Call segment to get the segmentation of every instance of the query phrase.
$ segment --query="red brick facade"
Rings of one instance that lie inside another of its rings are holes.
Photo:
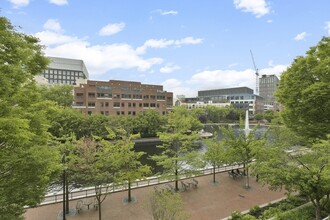
[[[78,87],[74,87],[74,101],[73,108],[80,109],[82,113],[89,114],[120,115],[136,115],[140,112],[149,109],[155,109],[164,115],[173,108],[173,93],[169,92],[163,91],[163,86],[159,85],[154,85],[142,84],[139,82],[113,80],[107,81],[100,81],[88,80],[86,84],[82,84]]]

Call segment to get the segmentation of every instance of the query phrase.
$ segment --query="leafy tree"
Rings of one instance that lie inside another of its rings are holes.
[[[276,93],[279,102],[284,105],[284,110],[282,114],[284,121],[287,126],[300,134],[313,139],[318,138],[326,138],[326,136],[330,131],[330,101],[329,97],[330,87],[330,77],[329,73],[330,69],[330,61],[329,57],[330,49],[330,37],[323,37],[318,44],[307,51],[305,57],[297,57],[291,65],[282,75]]]
[[[65,107],[69,107],[69,109],[72,105],[73,99],[73,86],[65,84],[63,85],[54,85],[49,87],[45,86],[40,86],[39,89],[43,99],[46,100],[54,101],[55,102],[60,106]]]
[[[207,162],[211,164],[213,168],[213,182],[216,183],[215,175],[215,171],[216,167],[218,167],[224,164],[225,160],[225,147],[223,143],[218,139],[218,135],[215,133],[213,138],[211,139],[207,139],[203,142],[207,145],[207,150],[203,156],[203,159]]]
[[[258,113],[254,115],[254,119],[258,121],[262,120],[264,117],[265,116],[261,113]]]
[[[123,181],[127,181],[128,189],[128,195],[127,202],[132,202],[131,191],[131,183],[137,179],[141,179],[145,177],[151,173],[150,167],[147,165],[142,165],[139,160],[141,156],[145,154],[145,152],[135,152],[133,148],[134,148],[134,142],[131,140],[139,137],[139,135],[128,135],[124,129],[116,129],[117,131],[116,133],[110,130],[109,129],[110,134],[111,132],[113,139],[118,133],[120,138],[114,142],[114,146],[118,149],[119,156],[123,166],[120,167],[120,179]]]
[[[180,194],[171,192],[166,190],[160,190],[156,189],[150,196],[150,198],[148,202],[147,207],[150,211],[154,220],[162,220],[166,219],[171,220],[182,220],[189,219],[189,215],[183,211],[183,202],[181,197]]]
[[[197,152],[193,150],[194,143],[199,137],[197,133],[202,127],[201,123],[196,118],[189,114],[189,113],[185,108],[180,107],[174,109],[174,111],[169,113],[168,118],[168,123],[165,132],[160,132],[159,137],[163,144],[160,146],[156,146],[159,148],[164,149],[161,155],[155,155],[151,158],[156,161],[157,165],[162,166],[163,170],[162,176],[167,179],[175,180],[175,190],[178,191],[178,182],[182,176],[190,176],[199,172],[196,170],[204,165],[201,161]]]
[[[327,140],[322,140],[318,143],[314,143],[310,148],[295,148],[288,151],[286,147],[276,146],[269,146],[265,148],[260,148],[257,157],[255,168],[259,175],[259,180],[270,185],[271,189],[275,190],[284,188],[289,192],[298,192],[308,197],[315,209],[315,217],[317,220],[321,219],[321,212],[329,202],[330,194],[330,139],[329,135]]]
[[[102,218],[102,203],[110,192],[111,185],[108,183],[116,184],[119,180],[119,172],[120,168],[123,164],[121,157],[120,149],[116,147],[113,143],[103,140],[98,141],[92,138],[86,138],[81,139],[75,144],[75,148],[68,157],[68,168],[71,172],[71,180],[76,186],[83,187],[89,187],[94,186],[96,195],[95,197],[97,201],[99,214],[99,220]]]
[[[143,137],[156,137],[158,132],[162,131],[162,127],[166,124],[166,120],[165,116],[162,116],[158,111],[152,110],[147,110],[142,112],[141,112],[136,116],[135,121],[136,122],[135,127],[135,132],[133,133],[140,133],[142,138]]]
[[[258,127],[259,126],[255,126],[253,130],[250,131],[246,134],[241,124],[241,127],[238,132],[238,134],[236,134],[231,126],[227,128],[220,128],[224,136],[223,139],[224,144],[227,148],[226,153],[226,158],[228,163],[235,164],[243,164],[245,170],[244,172],[246,176],[246,188],[250,188],[249,178],[249,169],[252,162],[255,157],[256,151],[259,147],[263,145],[264,138],[258,139],[256,138],[255,133]]]
[[[21,219],[24,211],[24,206],[34,206],[41,202],[50,182],[55,178],[57,171],[61,168],[58,164],[59,160],[59,156],[53,148],[48,146],[49,135],[47,132],[48,122],[46,116],[46,111],[42,107],[44,103],[40,103],[40,96],[33,81],[33,76],[40,73],[46,66],[48,61],[43,55],[42,48],[34,37],[17,32],[8,20],[4,17],[0,17],[0,128],[0,219]]]
[[[273,111],[274,110],[268,110],[264,112],[264,118],[269,122],[270,122],[276,117],[278,117],[278,113]]]

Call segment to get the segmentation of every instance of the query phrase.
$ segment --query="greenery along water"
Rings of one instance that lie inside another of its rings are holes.
[[[144,153],[146,154],[141,157],[141,162],[142,164],[146,164],[152,167],[153,174],[156,174],[157,172],[161,172],[161,167],[157,166],[155,162],[150,159],[151,156],[159,154],[163,151],[155,146],[163,144],[156,138],[153,139],[147,139],[143,141],[136,142],[134,147],[135,151],[142,152],[146,152]],[[223,138],[223,135],[219,129],[219,126],[215,125],[208,125],[204,126],[204,131],[213,133],[217,132],[219,140]],[[260,126],[257,130],[255,134],[255,135],[259,138],[264,134],[268,127],[264,126]],[[199,153],[203,153],[207,150],[207,146],[201,142],[200,146],[196,149]],[[238,135],[239,129],[240,129],[238,125],[234,125],[234,130]],[[250,125],[250,129],[253,129],[254,125]]]

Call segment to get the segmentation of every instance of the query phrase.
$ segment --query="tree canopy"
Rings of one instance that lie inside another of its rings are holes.
[[[310,48],[306,53],[306,56],[297,57],[291,65],[282,75],[276,93],[279,102],[284,105],[284,110],[282,114],[285,124],[300,134],[312,139],[319,138],[325,138],[328,133],[330,133],[330,101],[329,97],[330,91],[330,56],[330,37],[323,37],[319,43],[315,46]]]
[[[24,206],[34,206],[41,201],[50,183],[53,179],[60,168],[58,164],[59,160],[59,156],[55,150],[48,145],[49,135],[47,131],[49,123],[46,116],[45,103],[41,102],[40,95],[37,91],[36,86],[33,80],[33,76],[40,73],[46,66],[48,61],[43,55],[42,48],[38,43],[38,39],[18,32],[5,17],[0,17],[0,128],[0,219],[19,219],[24,211]]]

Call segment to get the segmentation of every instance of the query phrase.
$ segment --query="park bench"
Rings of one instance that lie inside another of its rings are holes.
[[[78,202],[77,200],[76,208],[76,212],[79,213],[81,212],[83,206],[83,202],[84,201],[80,200]]]
[[[229,176],[233,178],[234,179],[239,176],[238,175],[238,174],[232,170],[230,171],[228,171]]]
[[[189,188],[189,185],[185,183],[182,181],[180,181],[182,186],[183,191],[184,191],[188,190],[186,189]]]
[[[196,188],[197,188],[198,184],[198,181],[195,179],[191,180],[193,181],[192,184],[193,187]]]

